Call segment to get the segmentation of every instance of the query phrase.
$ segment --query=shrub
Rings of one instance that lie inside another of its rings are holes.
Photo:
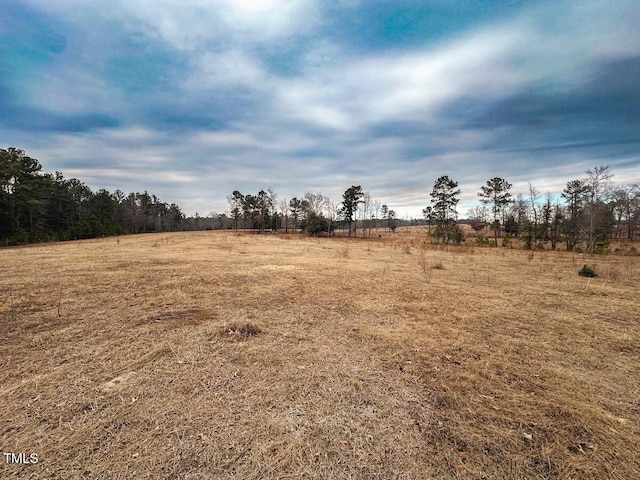
[[[478,235],[476,238],[476,245],[481,247],[488,246],[489,244],[489,240],[483,235]]]
[[[451,238],[456,245],[460,245],[461,243],[465,241],[465,239],[463,231],[458,225],[455,225],[452,232]]]
[[[610,245],[610,240],[609,235],[597,229],[596,234],[596,239],[594,247],[594,251],[597,253],[603,253]]]
[[[585,264],[582,268],[578,273],[580,276],[592,278],[597,276],[597,273],[590,267],[589,267]]]

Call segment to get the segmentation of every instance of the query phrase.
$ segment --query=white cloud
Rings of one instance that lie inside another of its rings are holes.
[[[506,28],[501,31],[483,31],[429,51],[373,55],[363,58],[341,58],[341,63],[303,78],[280,83],[276,96],[276,103],[283,114],[297,121],[305,121],[316,125],[341,129],[350,127],[355,129],[382,122],[421,120],[427,124],[436,120],[434,116],[446,103],[467,95],[481,95],[488,101],[518,89],[528,80],[508,64],[509,55],[514,53],[514,37],[524,33]]]
[[[447,116],[446,107],[469,98],[483,109],[510,97],[538,89],[548,96],[579,88],[589,81],[589,74],[602,59],[636,55],[640,48],[640,11],[635,0],[542,3],[528,7],[516,16],[419,49],[361,53],[339,44],[337,38],[315,36],[322,29],[321,2],[304,1],[196,0],[143,0],[109,3],[80,0],[27,0],[31,4],[74,25],[81,32],[68,43],[66,54],[31,92],[36,104],[57,112],[82,113],[89,108],[115,116],[126,126],[122,129],[52,136],[43,141],[25,132],[25,142],[40,142],[30,153],[46,162],[45,169],[78,176],[98,189],[107,181],[126,191],[148,190],[189,210],[209,211],[198,199],[213,197],[222,199],[234,188],[253,190],[271,185],[284,197],[299,196],[307,190],[321,190],[339,201],[342,190],[354,182],[394,205],[410,206],[416,216],[428,201],[428,192],[436,177],[444,173],[461,182],[465,201],[475,201],[478,187],[493,175],[503,175],[520,188],[529,180],[542,191],[559,188],[594,164],[609,163],[617,176],[638,179],[638,170],[628,167],[618,169],[612,161],[535,151],[486,151],[496,138],[509,139],[509,128],[487,130],[469,129],[462,118]],[[108,44],[137,43],[184,59],[174,90],[160,96],[111,90],[97,64],[119,51],[92,52],[101,41]],[[285,51],[296,36],[304,36],[313,44],[299,48],[292,73],[278,75],[259,54]],[[206,131],[206,125],[176,133],[153,130],[165,119],[191,115],[195,118],[206,117],[219,131]],[[519,135],[535,150],[541,137],[527,131]],[[560,169],[543,166],[545,174],[537,175],[535,163],[542,156]],[[108,37],[109,24],[132,36],[116,39]],[[203,111],[217,100],[232,111]],[[398,125],[379,137],[375,128]],[[175,181],[180,190],[168,189],[166,181]],[[403,131],[402,124],[412,124],[412,132]]]
[[[255,43],[278,40],[288,36],[301,33],[308,34],[318,22],[318,13],[315,2],[300,0],[183,0],[179,2],[172,0],[139,0],[135,2],[123,1],[120,6],[129,15],[137,19],[146,29],[179,50],[200,50],[214,45],[219,46]]]
[[[586,2],[585,6],[564,3],[559,7],[535,6],[519,17],[467,33],[463,36],[424,51],[394,52],[347,59],[330,44],[323,45],[306,59],[312,64],[325,56],[332,59],[331,65],[324,69],[310,69],[307,76],[280,85],[276,95],[276,101],[284,115],[294,120],[336,129],[352,128],[356,129],[383,122],[418,121],[429,127],[441,122],[437,112],[450,103],[463,98],[472,97],[487,103],[536,88],[563,90],[574,88],[588,81],[587,73],[605,56],[634,54],[640,49],[640,36],[628,31],[633,22],[621,19],[624,12],[640,12],[636,9],[610,7],[600,2]],[[551,18],[555,24],[553,30],[546,24]]]
[[[202,90],[208,90],[222,87],[232,89],[236,89],[240,87],[246,87],[252,90],[262,90],[266,88],[269,82],[268,76],[259,63],[244,52],[237,50],[230,50],[220,53],[205,52],[193,60],[192,65],[193,69],[188,74],[184,85],[187,89]]]

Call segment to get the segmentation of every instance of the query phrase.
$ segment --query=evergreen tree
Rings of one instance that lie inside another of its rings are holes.
[[[561,194],[567,203],[567,212],[568,218],[565,218],[564,227],[566,238],[566,249],[570,251],[576,248],[581,240],[581,230],[584,224],[584,209],[588,187],[583,180],[574,180],[567,183],[565,188]]]
[[[342,209],[340,209],[340,213],[344,220],[348,223],[349,229],[349,236],[353,235],[351,225],[354,224],[353,230],[357,230],[355,224],[357,220],[355,216],[358,206],[362,201],[364,195],[361,186],[352,186],[343,193]]]
[[[435,181],[431,196],[432,209],[429,214],[429,219],[435,223],[436,227],[434,235],[440,241],[447,244],[455,235],[456,220],[457,214],[456,207],[459,201],[460,190],[457,183],[446,175],[440,177]]]
[[[486,185],[481,186],[481,190],[478,194],[480,197],[482,203],[492,205],[493,222],[492,226],[494,230],[494,238],[497,244],[498,231],[501,224],[501,215],[509,204],[511,200],[511,195],[509,191],[511,189],[512,185],[502,178],[498,177],[495,177],[487,181]]]

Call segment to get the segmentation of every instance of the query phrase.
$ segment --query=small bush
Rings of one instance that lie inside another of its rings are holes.
[[[457,225],[455,225],[453,229],[453,231],[451,235],[451,239],[453,240],[454,244],[459,245],[466,240],[465,239],[465,238],[463,230]]]
[[[590,267],[589,267],[585,264],[582,268],[578,273],[580,276],[592,278],[597,276],[597,273]]]
[[[478,235],[476,238],[476,245],[481,247],[488,246],[489,244],[489,240],[483,235]]]
[[[594,248],[595,253],[603,253],[609,248],[610,244],[610,240],[609,235],[604,232],[600,230],[596,230],[596,239],[595,243]]]

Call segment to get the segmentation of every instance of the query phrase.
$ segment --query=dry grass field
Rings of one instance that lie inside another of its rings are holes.
[[[0,477],[46,479],[521,479],[638,479],[640,470],[640,257],[602,256],[466,247],[434,247],[412,232],[368,240],[207,232],[143,235],[5,249],[0,250],[0,447],[4,452],[37,454],[37,464],[17,464],[0,457]],[[581,278],[577,273],[584,263],[595,266],[598,278]]]

